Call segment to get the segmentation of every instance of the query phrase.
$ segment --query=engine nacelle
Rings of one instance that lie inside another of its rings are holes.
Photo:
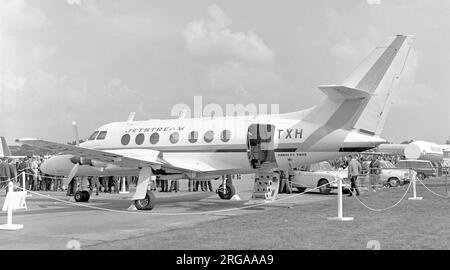
[[[433,162],[442,162],[443,158],[443,153],[442,148],[438,145],[434,143],[422,141],[414,141],[406,146],[404,150],[404,154],[407,159],[426,160]]]

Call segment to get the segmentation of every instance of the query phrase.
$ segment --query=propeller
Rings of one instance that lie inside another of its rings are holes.
[[[67,177],[63,181],[63,186],[64,184],[67,188],[68,186],[68,185],[73,178],[77,173],[80,165],[79,164],[75,164],[73,168],[71,170]]]
[[[78,130],[76,121],[73,121],[72,123],[74,136],[75,140],[76,146],[79,146],[79,141]]]
[[[67,188],[68,186],[68,185],[75,176],[77,173],[81,162],[81,158],[77,156],[73,156],[70,160],[74,165],[68,175],[63,181],[63,186],[64,184]],[[73,128],[73,132],[76,146],[79,146],[79,141],[77,124],[76,121],[73,121],[72,124]]]

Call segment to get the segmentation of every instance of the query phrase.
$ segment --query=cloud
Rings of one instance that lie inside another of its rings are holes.
[[[345,39],[337,43],[333,46],[331,47],[331,51],[332,55],[338,58],[355,58],[359,57],[360,53],[358,46],[355,42],[348,38]]]
[[[246,33],[238,32],[233,32],[230,28],[232,21],[218,6],[213,5],[208,8],[209,18],[190,22],[182,33],[189,50],[195,54],[205,56],[214,53],[222,53],[236,57],[239,59],[252,62],[271,62],[274,58],[274,53],[264,42],[258,35],[250,31]]]
[[[372,5],[380,5],[381,4],[381,0],[366,0],[367,4]]]
[[[18,31],[38,28],[47,21],[47,17],[41,10],[27,6],[24,0],[4,0],[0,2],[0,18],[1,16],[0,32],[14,31]]]

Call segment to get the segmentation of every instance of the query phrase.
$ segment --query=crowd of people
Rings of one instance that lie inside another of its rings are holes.
[[[366,153],[362,154],[354,154],[355,159],[363,166],[363,171],[368,169],[364,168],[364,164],[369,164],[377,160],[383,160],[388,161],[395,165],[399,160],[404,160],[405,158],[404,156],[398,155],[383,155],[377,154]],[[329,162],[333,168],[337,170],[340,168],[344,169],[347,168],[351,159],[351,155],[347,156],[345,156],[337,158],[333,160],[330,160]],[[370,163],[369,163],[365,161],[370,161]]]
[[[21,174],[25,172],[25,188],[32,191],[67,191],[67,196],[73,196],[77,189],[84,185],[83,181],[87,179],[87,186],[89,190],[97,195],[101,192],[108,193],[119,193],[123,186],[122,180],[125,180],[125,188],[128,192],[130,184],[137,185],[137,176],[118,176],[88,177],[84,178],[80,177],[74,177],[67,187],[63,185],[63,176],[53,176],[47,175],[39,169],[44,160],[43,156],[36,156],[34,157],[27,157],[19,159],[5,158],[0,158],[0,190],[6,187],[8,180],[13,179],[17,186],[24,187]],[[152,190],[163,192],[178,192],[180,189],[179,180],[163,180],[158,177],[152,185]],[[201,191],[206,192],[213,192],[211,180],[205,181],[188,180],[188,191],[191,192]]]

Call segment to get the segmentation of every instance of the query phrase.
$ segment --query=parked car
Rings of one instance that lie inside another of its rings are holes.
[[[386,186],[395,187],[409,182],[411,178],[417,175],[417,174],[414,170],[398,168],[390,162],[388,161],[381,160],[379,164],[379,171],[378,178],[382,185]]]
[[[292,186],[297,188],[301,193],[307,188],[312,188],[322,186],[324,187],[319,188],[319,192],[323,194],[330,194],[333,190],[337,190],[338,186],[338,182],[332,182],[339,179],[339,178],[343,179],[347,177],[347,171],[341,170],[333,170],[332,166],[326,161],[322,161],[324,162],[314,163],[303,167],[303,169],[298,171],[294,171],[294,176],[292,180]],[[350,190],[350,184],[342,182],[342,186],[343,192],[346,193]]]
[[[439,174],[438,173],[437,169],[433,166],[431,162],[427,160],[401,160],[396,163],[397,168],[403,168],[412,169],[416,171],[417,173],[417,178],[421,180],[422,180],[428,177],[435,177]]]

